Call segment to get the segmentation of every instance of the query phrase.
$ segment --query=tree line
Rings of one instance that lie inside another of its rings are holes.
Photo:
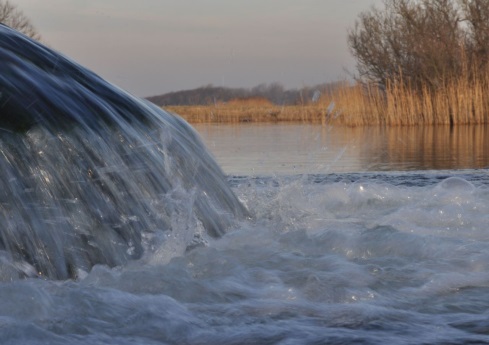
[[[368,11],[361,13],[354,27],[349,31],[348,40],[351,51],[357,62],[358,79],[363,82],[375,83],[385,88],[386,83],[402,83],[415,90],[436,90],[462,75],[470,79],[475,78],[488,67],[489,55],[489,0],[384,0],[384,7],[380,9],[374,7]]]
[[[159,106],[182,105],[208,105],[224,103],[237,99],[264,98],[277,105],[288,105],[307,104],[316,102],[322,95],[330,93],[343,83],[335,82],[321,84],[310,87],[305,86],[299,89],[286,89],[283,85],[279,83],[261,84],[251,88],[233,88],[213,86],[212,84],[189,90],[185,90],[149,97],[147,99]]]

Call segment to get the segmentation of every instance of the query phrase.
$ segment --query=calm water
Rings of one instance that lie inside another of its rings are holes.
[[[382,128],[376,127],[366,128],[325,127],[318,125],[284,124],[259,124],[222,125],[202,124],[194,125],[227,174],[259,175],[274,173],[279,175],[288,174],[373,171],[437,170],[444,169],[479,169],[489,167],[489,126],[465,127]]]

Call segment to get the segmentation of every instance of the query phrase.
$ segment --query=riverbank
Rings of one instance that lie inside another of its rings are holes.
[[[165,107],[166,110],[179,115],[190,123],[244,123],[251,122],[262,123],[285,122],[324,123],[329,122],[327,109],[318,105],[292,106],[263,105],[261,106],[248,106],[244,105],[240,106],[221,104],[219,105],[197,106],[173,106]]]
[[[426,88],[420,91],[414,91],[400,83],[387,83],[386,90],[381,90],[377,87],[372,85],[353,85],[345,84],[328,95],[323,95],[318,101],[296,105],[279,106],[269,102],[246,100],[195,106],[169,106],[164,108],[170,112],[178,114],[191,123],[197,123],[292,122],[315,123],[350,126],[381,125],[407,126],[420,125],[464,125],[485,124],[489,123],[489,83],[489,74],[482,73],[478,80],[470,80],[466,78],[459,78],[434,91],[430,91]]]

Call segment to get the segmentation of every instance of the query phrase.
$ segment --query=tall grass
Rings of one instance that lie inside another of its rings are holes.
[[[479,70],[471,66],[462,75],[441,80],[438,87],[423,86],[419,89],[412,88],[400,79],[396,82],[388,80],[384,89],[371,85],[360,84],[350,85],[347,81],[330,94],[324,96],[317,102],[291,106],[276,106],[262,99],[250,99],[206,106],[166,107],[171,111],[179,114],[192,123],[217,122],[298,122],[333,124],[351,126],[380,125],[402,126],[425,125],[468,125],[489,123],[489,70]],[[330,106],[334,104],[334,109]]]
[[[315,105],[302,105],[280,106],[267,102],[258,102],[256,103],[251,100],[243,101],[236,100],[225,104],[221,103],[203,106],[171,106],[165,107],[166,110],[178,114],[191,123],[235,123],[258,122],[289,122],[326,123],[327,113],[326,107]]]
[[[435,87],[422,86],[421,89],[415,90],[401,80],[397,82],[387,81],[384,91],[373,85],[358,85],[350,86],[346,84],[331,95],[322,100],[323,102],[334,101],[337,107],[342,112],[342,116],[337,119],[339,123],[350,126],[372,125],[379,124],[404,126],[417,125],[460,125],[489,123],[489,70],[481,71],[474,67],[466,69],[462,75],[441,80],[439,86]]]

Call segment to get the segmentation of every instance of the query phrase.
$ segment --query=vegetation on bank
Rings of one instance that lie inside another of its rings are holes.
[[[477,73],[479,78],[469,78],[467,74],[453,79],[442,88],[431,90],[427,87],[416,90],[402,83],[387,83],[384,89],[373,83],[365,84],[357,83],[353,85],[345,83],[330,93],[322,96],[317,102],[308,101],[298,105],[277,105],[262,99],[246,99],[215,103],[210,105],[182,106],[169,106],[164,108],[181,116],[191,123],[270,122],[303,122],[352,126],[375,125],[433,125],[478,124],[489,123],[489,69]]]
[[[344,110],[355,124],[385,123],[395,125],[438,124],[479,124],[488,122],[489,105],[488,96],[489,87],[489,0],[385,0],[383,9],[373,8],[369,11],[361,13],[355,27],[349,32],[348,41],[352,53],[357,61],[358,79],[362,93],[358,95],[356,103],[351,98]],[[359,118],[354,107],[358,104],[364,105],[364,118]]]
[[[420,90],[415,89],[403,83],[387,83],[384,89],[375,84],[357,84],[352,87],[339,88],[332,98],[337,106],[337,110],[341,112],[337,119],[339,123],[352,126],[382,124],[389,125],[455,125],[478,124],[489,123],[489,70],[479,71],[477,78],[470,78],[467,73],[451,80],[441,87],[433,90],[426,86],[422,86]]]
[[[249,102],[238,104],[231,102],[215,102],[211,105],[192,107],[167,107],[192,122],[228,122],[297,121],[341,124],[351,126],[383,124],[388,125],[444,125],[489,123],[489,0],[384,0],[384,9],[374,8],[360,14],[355,26],[348,34],[348,41],[351,51],[357,62],[358,75],[354,86],[345,83],[324,94],[314,103],[307,97],[293,105],[254,104]]]
[[[478,79],[478,73],[485,70],[489,62],[489,1],[485,0],[384,0],[384,8],[378,9],[374,7],[360,14],[353,29],[349,30],[348,41],[351,52],[357,63],[358,79],[362,82],[375,83],[384,89],[389,84],[400,84],[418,92],[425,90],[436,91],[447,87],[452,82],[461,78]]]
[[[319,123],[327,123],[328,114],[326,109],[317,104],[303,105],[294,105],[280,106],[261,99],[245,99],[243,100],[234,100],[227,103],[218,103],[210,105],[182,106],[169,106],[164,108],[170,112],[178,114],[190,123],[236,123],[259,122],[296,122]]]

